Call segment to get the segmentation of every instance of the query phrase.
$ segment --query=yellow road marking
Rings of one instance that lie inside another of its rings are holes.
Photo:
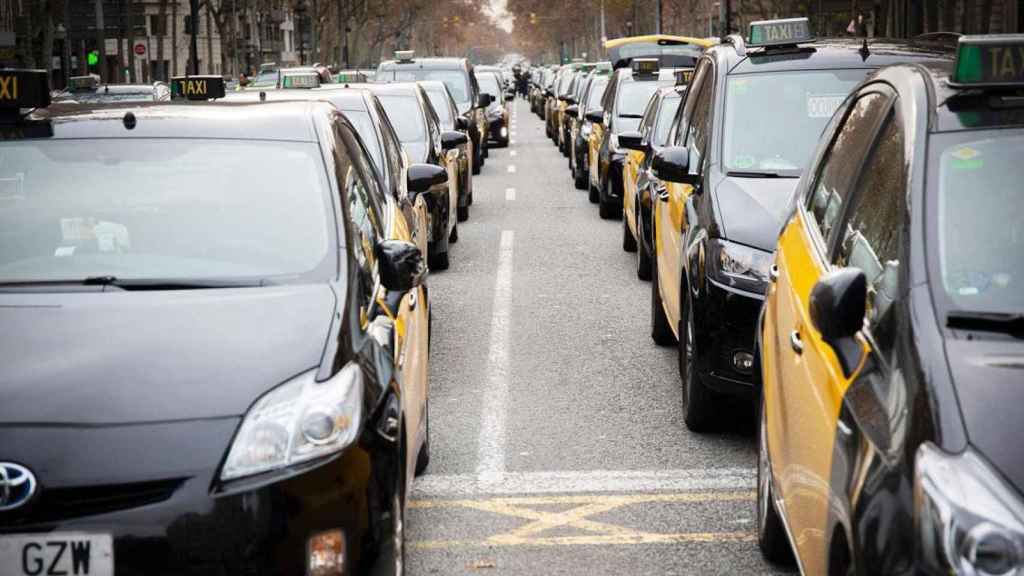
[[[702,502],[750,501],[756,497],[753,491],[731,492],[618,495],[588,495],[521,497],[498,497],[486,499],[440,500],[415,500],[408,503],[410,509],[466,508],[531,521],[511,530],[490,536],[481,540],[431,540],[412,542],[411,547],[421,549],[442,549],[458,547],[512,546],[532,545],[539,546],[666,544],[692,542],[728,542],[751,541],[756,537],[750,532],[705,532],[664,534],[647,532],[613,524],[591,520],[593,516],[631,505],[663,502],[691,503]],[[592,533],[579,536],[546,537],[538,535],[550,529],[569,527]],[[536,510],[535,506],[559,504],[577,505],[571,509],[559,512]]]

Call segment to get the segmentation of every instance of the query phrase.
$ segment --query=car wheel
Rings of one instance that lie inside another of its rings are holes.
[[[431,270],[447,270],[450,266],[448,245],[446,245],[443,251],[440,251],[431,253],[428,264]]]
[[[758,467],[756,509],[758,543],[763,557],[768,561],[781,564],[790,564],[794,561],[793,552],[780,517],[775,507],[772,489],[772,479],[770,461],[767,448],[765,403],[763,393],[759,411],[758,442]]]
[[[476,175],[480,174],[482,165],[482,161],[480,148],[478,144],[474,144],[474,151],[471,171],[472,175]]]
[[[622,228],[623,232],[622,247],[625,252],[632,253],[637,251],[637,242],[629,228],[628,224],[628,220],[623,214],[622,223],[623,223]]]
[[[453,244],[458,242],[459,239],[458,226],[457,222],[453,227],[449,235],[449,244]]]
[[[588,176],[587,171],[577,163],[577,164],[574,168],[574,184],[576,189],[581,190],[585,190],[589,187],[587,182]]]
[[[463,222],[469,219],[469,212],[468,199],[466,206],[457,206],[457,222]]]
[[[675,337],[671,330],[668,320],[665,313],[659,287],[656,257],[651,266],[652,272],[651,323],[651,336],[654,342],[660,346],[666,346],[670,345],[675,341]]]
[[[418,453],[415,468],[415,475],[420,476],[425,472],[429,464],[430,458],[430,436],[429,403],[429,398],[424,408],[425,428],[425,437]]]
[[[695,344],[692,309],[688,295],[683,287],[680,292],[683,319],[679,328],[678,351],[679,355],[678,359],[682,390],[682,410],[685,424],[689,430],[696,432],[703,432],[709,428],[714,411],[715,399],[714,393],[701,382],[695,368]]]
[[[608,192],[607,187],[612,184],[609,182],[605,184],[605,193],[602,198],[599,194],[599,214],[602,219],[609,220],[621,216],[622,211],[621,207],[617,206],[614,200],[608,199]]]

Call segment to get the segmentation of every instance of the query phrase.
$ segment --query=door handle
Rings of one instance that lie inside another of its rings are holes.
[[[669,194],[666,187],[662,187],[658,189],[657,194],[659,200],[666,202],[669,200]]]
[[[409,310],[413,310],[416,308],[418,300],[418,290],[415,289],[409,292]]]
[[[773,264],[769,270],[769,278],[771,282],[776,282],[779,277],[779,271],[778,266]]]
[[[792,348],[794,352],[798,354],[802,354],[804,347],[800,333],[798,330],[793,330],[790,335],[790,343]]]

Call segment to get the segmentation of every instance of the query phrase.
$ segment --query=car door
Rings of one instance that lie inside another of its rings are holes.
[[[640,168],[644,161],[645,153],[637,150],[627,150],[623,168],[623,204],[624,216],[631,231],[636,237],[638,229],[636,219],[637,184],[640,173]],[[638,129],[644,142],[650,145],[654,119],[662,98],[656,95],[649,101],[644,112]]]
[[[686,226],[686,204],[693,191],[692,185],[673,182],[666,182],[655,203],[655,226],[656,260],[659,288],[669,323],[678,338],[678,326],[681,319],[680,309],[681,297],[680,291],[684,261],[684,241]],[[680,120],[675,136],[676,144],[690,149],[692,171],[702,170],[699,163],[704,156],[710,131],[712,115],[710,110],[714,92],[715,69],[712,60],[705,58],[698,65],[688,96],[682,106]]]
[[[768,411],[768,440],[773,468],[792,536],[805,569],[810,573],[821,573],[825,570],[824,530],[830,507],[830,476],[834,435],[840,405],[852,377],[844,374],[834,352],[811,323],[809,310],[810,294],[816,282],[832,268],[828,255],[847,202],[892,105],[892,96],[884,90],[873,89],[860,93],[845,112],[845,119],[836,127],[831,144],[814,170],[805,203],[780,238],[777,253],[776,305],[771,345],[777,355],[776,380],[771,390],[765,389]]]

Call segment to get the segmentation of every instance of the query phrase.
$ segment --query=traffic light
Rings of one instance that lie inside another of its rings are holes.
[[[99,55],[98,51],[90,51],[87,55],[87,62],[88,66],[96,66],[99,61]]]

